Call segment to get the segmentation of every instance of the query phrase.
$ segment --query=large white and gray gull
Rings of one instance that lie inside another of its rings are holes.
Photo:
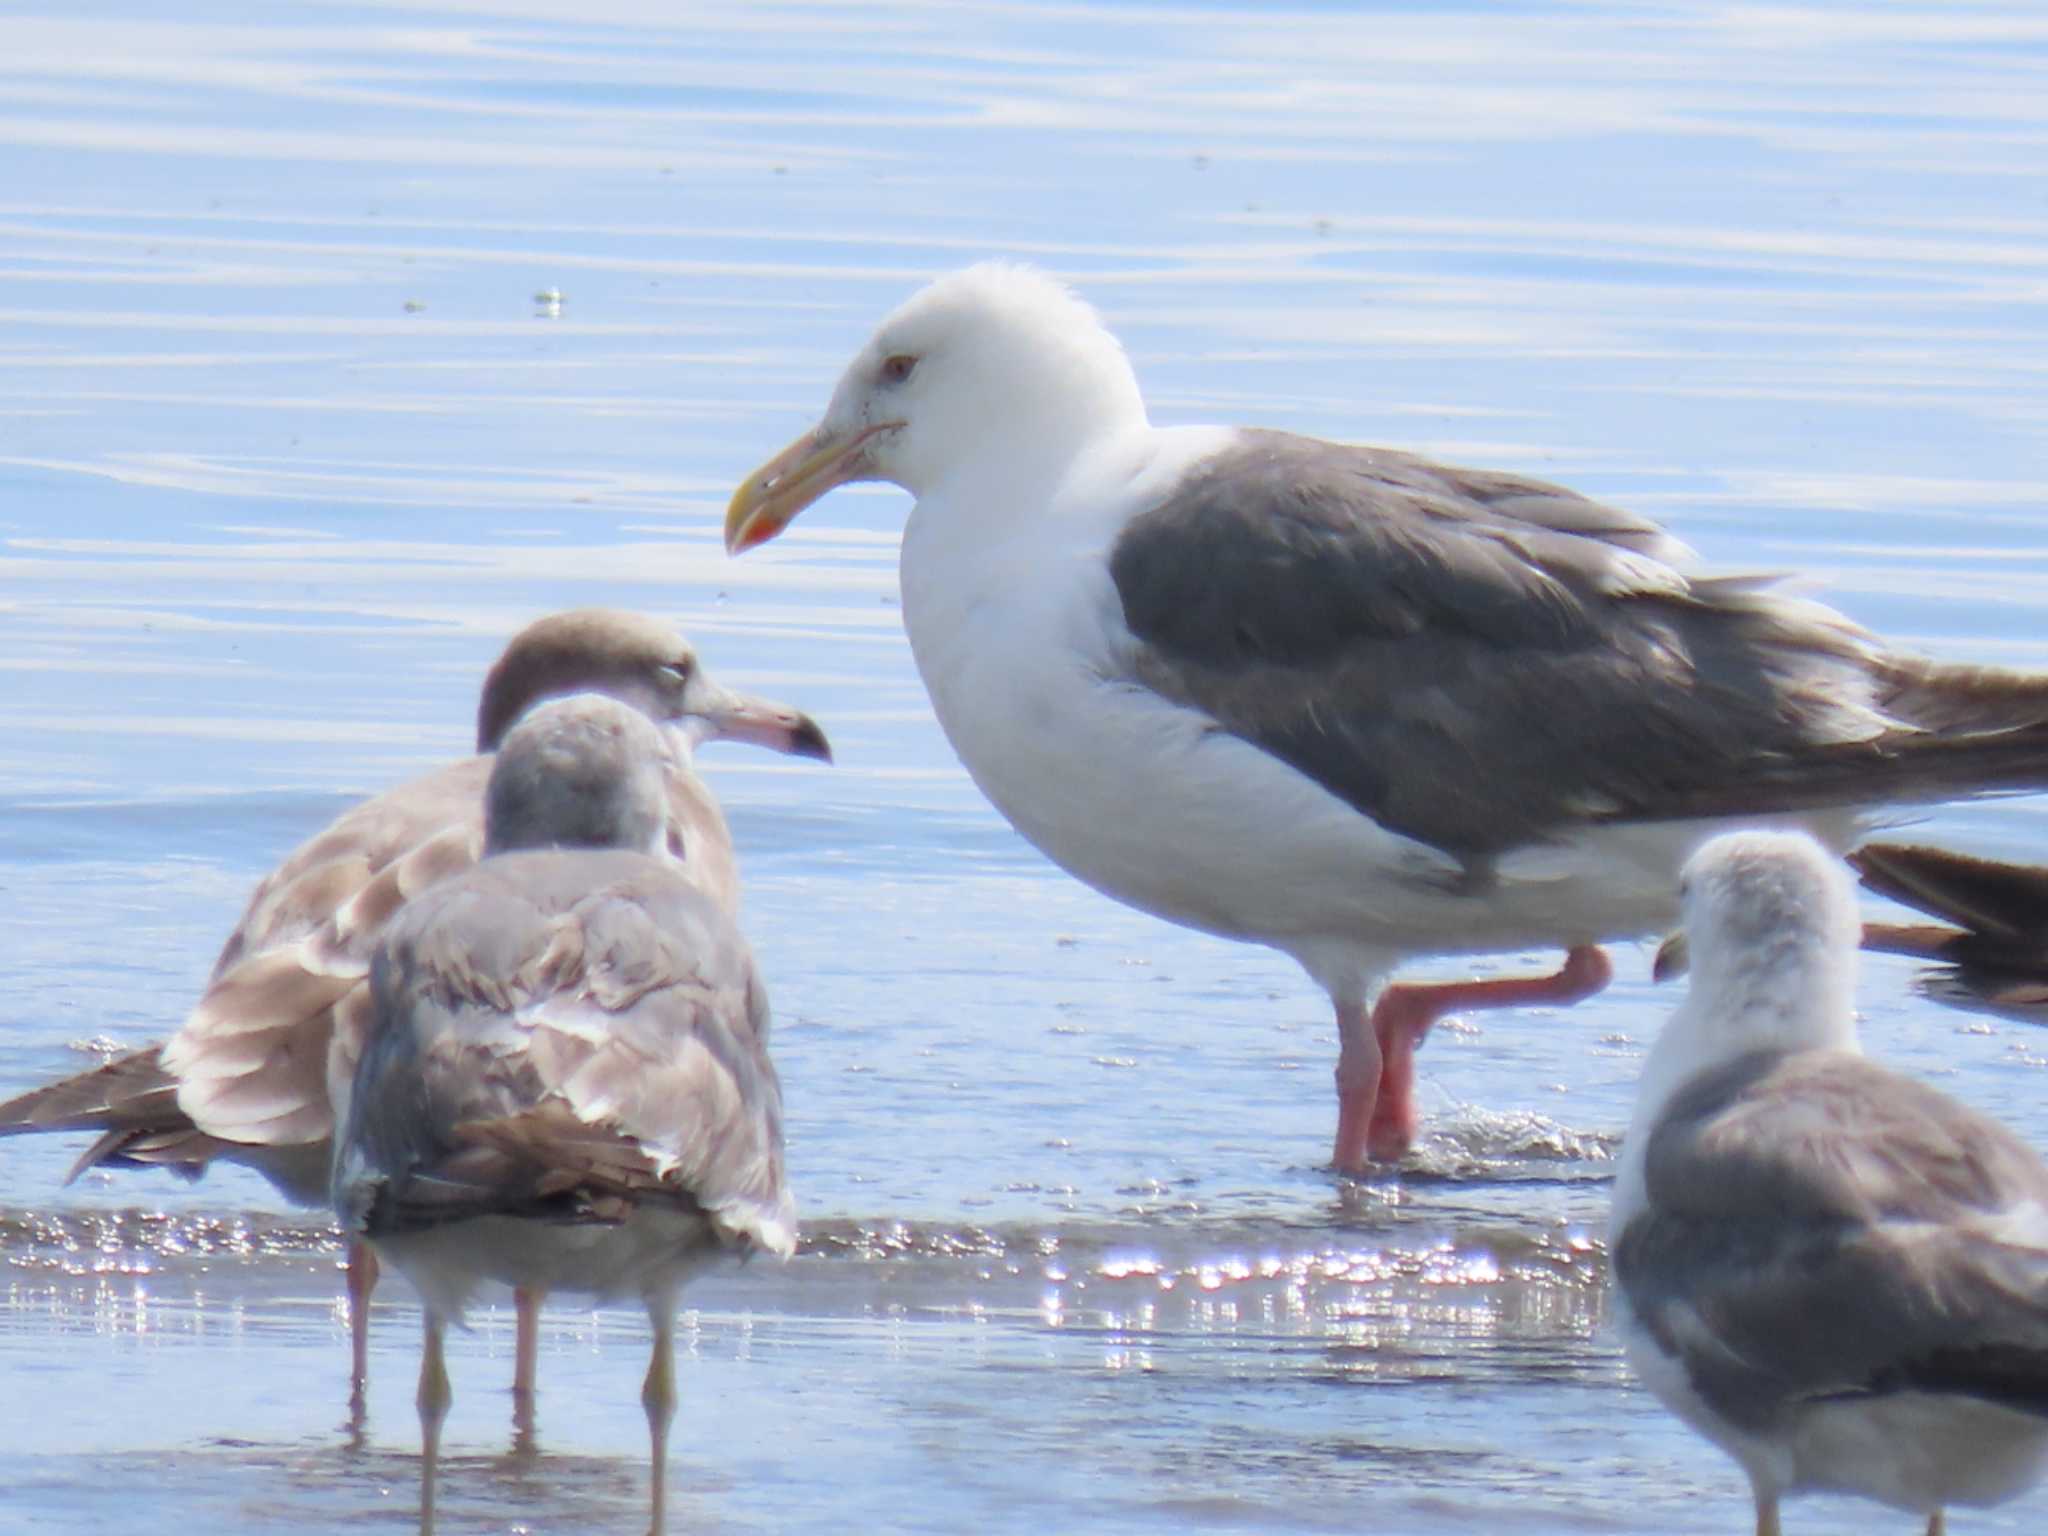
[[[372,1025],[358,1064],[336,1063],[333,1201],[345,1227],[414,1281],[426,1310],[419,1398],[423,1445],[421,1531],[432,1531],[440,1427],[450,1402],[442,1338],[480,1282],[641,1300],[654,1329],[643,1393],[652,1447],[652,1531],[664,1529],[666,1439],[676,1403],[672,1339],[678,1290],[696,1269],[725,1252],[792,1253],[796,1218],[784,1180],[780,1090],[767,1050],[769,1006],[752,958],[715,883],[700,884],[698,865],[669,857],[667,793],[675,767],[655,726],[636,711],[596,694],[543,703],[507,735],[490,773],[482,861],[415,898],[387,927],[372,964]]]
[[[737,911],[739,882],[721,810],[692,768],[693,746],[716,738],[748,741],[798,755],[829,759],[827,739],[810,718],[784,705],[727,691],[709,678],[690,646],[667,624],[629,613],[591,608],[550,615],[520,630],[487,674],[478,707],[477,756],[446,765],[362,803],[298,848],[258,885],[220,954],[205,993],[173,1038],[0,1103],[0,1135],[41,1130],[94,1130],[101,1134],[73,1168],[166,1165],[195,1176],[217,1158],[253,1167],[301,1205],[326,1205],[334,1119],[327,1088],[331,1056],[352,1064],[369,1021],[369,958],[388,920],[421,890],[474,864],[483,844],[484,790],[500,739],[531,706],[552,697],[593,690],[628,703],[665,726],[666,836],[674,856],[689,862],[693,879],[729,916]],[[377,1269],[368,1250],[352,1244],[348,1269],[352,1335],[352,1387],[359,1402],[366,1370],[368,1304]],[[514,1392],[522,1417],[531,1411],[539,1295],[519,1292]]]
[[[1128,904],[1191,927],[1272,946],[1294,957],[1332,998],[1339,1033],[1337,1167],[1401,1155],[1416,1133],[1412,1052],[1448,1007],[1578,999],[1608,980],[1601,941],[1669,928],[1678,864],[1715,828],[1768,815],[1798,820],[1839,846],[1854,840],[1870,807],[2048,782],[2048,678],[1905,657],[1837,614],[1756,580],[1698,575],[1688,552],[1653,523],[1539,481],[1266,430],[1151,426],[1130,360],[1091,308],[1042,272],[994,263],[940,278],[886,318],[844,373],[818,425],[744,481],[727,512],[728,549],[758,546],[836,484],[888,480],[913,493],[900,562],[904,624],[939,721],[978,786],[1021,833],[1074,875]],[[1383,984],[1407,957],[1545,946],[1569,950],[1557,975],[1428,986]]]
[[[2001,1503],[2048,1473],[2048,1165],[1997,1122],[1863,1057],[1853,1011],[1859,929],[1854,887],[1845,868],[1803,833],[1747,832],[1716,837],[1686,864],[1683,902],[1693,978],[1647,1060],[1613,1195],[1610,1247],[1625,1350],[1636,1373],[1679,1418],[1734,1458],[1752,1481],[1758,1536],[1778,1536],[1780,1498],[1804,1490],[1857,1494],[1926,1517],[1930,1534],[1942,1530],[1944,1506]]]

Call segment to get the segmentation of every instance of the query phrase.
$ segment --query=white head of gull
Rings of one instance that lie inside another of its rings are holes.
[[[505,738],[489,781],[485,858],[416,898],[388,925],[372,966],[373,1022],[358,1065],[331,1088],[338,1123],[331,1193],[345,1228],[407,1274],[424,1299],[425,1337],[418,1399],[423,1434],[422,1532],[432,1532],[440,1428],[451,1400],[442,1337],[482,1280],[538,1294],[558,1290],[640,1300],[654,1328],[644,1394],[652,1451],[652,1531],[664,1529],[666,1441],[675,1406],[672,1335],[679,1289],[694,1271],[724,1252],[792,1252],[795,1214],[784,1180],[779,1086],[767,1052],[768,1002],[749,951],[726,911],[665,854],[666,789],[661,732],[639,712],[589,693],[550,702],[529,714]]]
[[[1332,998],[1339,1032],[1337,1167],[1402,1154],[1414,1137],[1413,1049],[1446,1008],[1578,999],[1611,974],[1598,942],[1669,926],[1679,862],[1716,828],[1766,815],[1794,819],[1839,845],[1854,840],[1867,807],[2048,781],[2048,680],[1901,657],[1840,616],[1753,579],[1695,576],[1690,553],[1653,523],[1537,480],[1265,430],[1151,426],[1128,358],[1092,309],[1043,273],[996,263],[942,277],[887,317],[846,369],[819,424],[741,484],[727,513],[728,548],[757,546],[838,483],[884,479],[914,493],[900,557],[904,624],[939,721],[974,780],[1019,831],[1067,870],[1115,898],[1178,923],[1275,947],[1296,958]],[[1405,957],[1547,946],[1570,951],[1557,975],[1432,986],[1382,986]]]
[[[1852,1008],[1859,932],[1853,882],[1838,862],[1803,834],[1749,832],[1715,838],[1686,865],[1683,905],[1693,979],[1649,1056],[1613,1196],[1611,1250],[1625,1346],[1634,1370],[1675,1415],[1737,1460],[1752,1482],[1759,1536],[1777,1536],[1781,1497],[1808,1490],[1858,1494],[1924,1516],[1939,1533],[1944,1505],[2000,1503],[2048,1471],[2048,1165],[1996,1122],[1863,1058]]]
[[[99,1135],[74,1167],[168,1166],[195,1177],[215,1158],[252,1166],[299,1204],[326,1204],[334,1117],[329,1097],[330,1073],[350,1074],[369,1024],[369,959],[385,925],[417,892],[474,864],[483,846],[485,788],[500,740],[529,709],[551,698],[592,690],[620,700],[662,726],[663,838],[670,855],[688,863],[693,881],[730,916],[738,909],[737,873],[723,813],[690,764],[695,745],[724,738],[829,761],[827,740],[811,718],[785,705],[724,689],[709,676],[690,644],[667,623],[614,609],[579,609],[546,616],[518,631],[485,676],[477,712],[478,754],[415,778],[351,809],[291,853],[258,885],[218,957],[206,991],[174,1037],[0,1103],[0,1134],[90,1129]],[[355,1401],[360,1408],[367,1365],[368,1301],[378,1273],[369,1249],[352,1244],[349,1268]],[[515,1400],[531,1408],[539,1294],[520,1291]]]

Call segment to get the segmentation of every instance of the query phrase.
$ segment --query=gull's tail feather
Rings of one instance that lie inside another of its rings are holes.
[[[95,1131],[101,1134],[71,1168],[66,1182],[95,1166],[166,1166],[194,1178],[222,1149],[222,1145],[199,1130],[177,1105],[177,1083],[162,1066],[158,1047],[152,1046],[122,1054],[96,1067],[32,1089],[0,1105],[0,1136],[40,1132]]]
[[[1872,842],[1849,856],[1868,890],[1942,921],[1911,926],[1869,925],[1865,945],[1949,963],[1957,967],[1955,980],[1966,993],[2002,1007],[2030,1009],[2048,1005],[2048,868],[2005,863],[1918,845]]]
[[[1738,781],[1687,792],[1672,802],[1668,814],[1675,818],[1735,817],[1812,812],[1866,805],[1935,804],[1982,795],[2048,790],[2048,717],[1985,730],[1966,725],[1951,729],[1912,726],[1887,731],[1866,740],[1832,743],[1753,762]]]
[[[1914,727],[1944,737],[1989,736],[2048,725],[2048,674],[1996,666],[1942,663],[1915,657],[1894,655],[1886,657],[1878,668],[1882,705],[1890,715]]]
[[[1851,859],[1868,889],[1988,940],[2030,952],[2036,958],[2048,957],[2048,868],[2004,863],[1919,845],[1871,843],[1859,850]]]

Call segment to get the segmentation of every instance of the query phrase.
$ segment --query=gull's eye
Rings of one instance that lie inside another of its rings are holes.
[[[886,385],[901,385],[909,379],[915,369],[918,359],[912,354],[894,354],[885,359],[880,367],[880,379]]]
[[[655,669],[656,675],[664,688],[679,691],[687,685],[689,673],[689,663],[659,664]]]

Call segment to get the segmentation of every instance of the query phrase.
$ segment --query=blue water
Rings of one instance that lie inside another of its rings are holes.
[[[930,720],[894,608],[898,491],[842,490],[773,547],[728,563],[717,538],[730,487],[813,418],[873,320],[930,274],[990,254],[1037,260],[1079,283],[1127,341],[1160,422],[1234,421],[1386,443],[1546,476],[1660,517],[1717,564],[1805,573],[1859,621],[1939,655],[2048,666],[2048,15],[2017,5],[988,6],[333,3],[261,11],[90,3],[9,16],[0,85],[0,1094],[174,1029],[255,878],[353,799],[467,749],[479,673],[511,630],[550,608],[602,602],[672,617],[725,682],[798,701],[831,730],[837,767],[707,751],[747,869],[747,922],[772,986],[806,1248],[793,1264],[710,1277],[694,1290],[671,1475],[676,1529],[1724,1531],[1748,1520],[1739,1474],[1629,1384],[1601,1324],[1605,1182],[1644,1047],[1669,1003],[1631,952],[1612,991],[1572,1012],[1487,1017],[1435,1037],[1421,1061],[1429,1133],[1405,1176],[1349,1188],[1327,1176],[1334,1038],[1323,1000],[1288,964],[1117,908],[1051,869],[981,802]],[[0,1143],[0,1529],[405,1527],[413,1507],[415,1312],[398,1281],[379,1297],[367,1429],[344,1429],[345,1338],[330,1234],[246,1175],[60,1178],[79,1147],[61,1138]],[[508,1316],[487,1311],[456,1345],[445,1530],[636,1529],[644,1476],[637,1321],[561,1308],[546,1324],[538,1455],[511,1455]],[[2048,1045],[2028,1026],[1937,1009],[1903,961],[1873,959],[1863,993],[1872,1048],[2047,1142]],[[2041,800],[1940,811],[1916,830],[1994,853],[2048,850]],[[1801,1534],[1863,1530],[1871,1512],[1824,1499],[1788,1512]],[[1953,1528],[2030,1532],[2048,1512],[2040,1494]]]

